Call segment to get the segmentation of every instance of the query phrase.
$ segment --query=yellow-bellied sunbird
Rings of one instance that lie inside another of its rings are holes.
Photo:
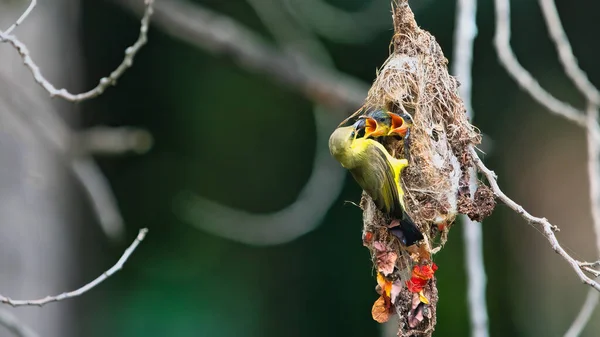
[[[400,176],[401,172],[408,164],[407,159],[397,159],[391,156],[381,143],[365,137],[358,138],[358,131],[355,125],[337,128],[332,134],[329,141],[330,151],[333,157],[340,162],[342,166],[349,170],[353,177],[362,188],[373,200],[378,208],[384,212],[400,220],[403,244],[409,246],[422,239],[422,234],[404,210],[404,192],[401,185]],[[360,126],[360,120],[355,123]]]

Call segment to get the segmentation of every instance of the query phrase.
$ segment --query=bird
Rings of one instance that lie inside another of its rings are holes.
[[[410,132],[410,128],[412,127],[413,123],[412,117],[407,113],[403,113],[399,114],[388,112],[391,120],[391,124],[388,131],[387,136],[400,135],[403,139],[407,138]]]
[[[387,136],[399,135],[403,141],[404,157],[410,161],[410,140],[411,142],[410,134],[410,130],[413,124],[412,118],[410,114],[404,112],[400,114],[390,113],[391,123]]]
[[[411,115],[405,112],[399,114],[388,111],[386,109],[376,108],[367,109],[363,107],[362,111],[363,113],[355,117],[359,120],[364,120],[365,132],[365,137],[371,137],[375,138],[383,136],[393,136],[397,135],[403,138],[405,138],[413,124]]]
[[[413,125],[412,118],[409,114],[405,112],[398,114],[387,111],[383,109],[372,109],[365,114],[358,116],[358,120],[355,124],[355,127],[362,120],[364,124],[365,132],[364,137],[367,138],[371,137],[376,138],[384,136],[400,136],[403,141],[404,155],[405,158],[410,161],[410,129]]]
[[[329,146],[332,156],[345,168],[349,170],[355,180],[361,187],[373,200],[378,209],[394,217],[399,219],[402,232],[401,240],[404,245],[409,246],[424,238],[422,234],[406,212],[403,198],[404,192],[400,180],[400,175],[403,169],[408,166],[408,161],[404,159],[397,159],[390,155],[382,144],[373,139],[365,137],[358,137],[360,130],[356,129],[361,126],[361,120],[358,120],[354,125],[339,127],[331,134],[329,141]]]
[[[371,137],[375,138],[383,136],[388,136],[392,125],[392,118],[389,112],[387,112],[381,109],[371,111],[364,115],[358,117],[359,121],[364,119],[365,123],[365,133],[364,137],[367,138]],[[360,127],[355,124],[356,129]]]

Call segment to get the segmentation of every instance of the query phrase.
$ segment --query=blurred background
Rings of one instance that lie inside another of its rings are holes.
[[[389,0],[159,0],[148,43],[116,86],[94,100],[75,105],[52,99],[36,85],[12,48],[0,44],[0,215],[0,294],[16,298],[38,298],[70,290],[88,282],[113,265],[141,227],[149,227],[149,235],[119,273],[80,298],[36,308],[19,308],[12,311],[42,336],[206,336],[217,337],[240,336],[383,336],[387,331],[370,317],[376,283],[368,251],[361,244],[361,212],[354,204],[360,201],[360,187],[328,156],[327,137],[340,120],[354,111],[347,106],[316,106],[304,94],[237,60],[235,51],[218,49],[201,39],[184,38],[188,31],[170,23],[167,8],[181,10],[171,20],[181,23],[198,8],[218,16],[198,18],[196,24],[209,23],[225,29],[222,15],[244,26],[282,55],[336,69],[360,81],[356,88],[367,88],[387,56],[392,33]],[[497,173],[505,192],[535,215],[544,216],[562,229],[558,236],[571,255],[584,261],[596,258],[587,187],[585,135],[581,129],[549,114],[520,89],[499,64],[492,43],[494,31],[493,1],[478,1],[479,34],[475,43],[473,90],[474,123],[486,136],[486,164]],[[551,250],[544,236],[501,203],[483,225],[491,336],[561,336],[576,316],[587,291],[564,261]],[[49,81],[76,92],[92,88],[121,62],[125,48],[138,38],[142,1],[57,0],[41,3],[15,34],[27,45]],[[153,145],[146,153],[147,137],[138,151],[115,154],[91,152],[82,157],[98,164],[113,191],[125,228],[120,236],[100,225],[85,190],[63,151],[41,134],[53,124],[51,116],[57,116],[80,135],[99,126],[149,131]],[[513,47],[523,65],[553,94],[581,108],[583,100],[564,76],[535,0],[512,1]],[[457,223],[444,249],[436,257],[440,298],[435,336],[467,336],[469,332],[461,225]],[[600,82],[596,18],[600,3],[555,1],[579,63],[594,83]],[[413,0],[412,5],[419,25],[434,35],[451,63],[456,2],[437,0]],[[0,25],[9,27],[26,7],[27,1],[0,0]],[[600,315],[597,311],[582,336],[600,335]],[[0,329],[0,336],[12,335]]]

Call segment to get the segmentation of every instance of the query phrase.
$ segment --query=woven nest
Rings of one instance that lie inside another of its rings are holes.
[[[369,237],[365,244],[370,250],[376,270],[380,272],[385,269],[383,259],[393,252],[396,256],[394,272],[386,275],[387,281],[402,285],[409,279],[411,265],[432,264],[432,255],[439,251],[447,240],[448,231],[459,213],[466,214],[473,219],[480,221],[491,213],[495,205],[494,195],[489,188],[480,182],[474,197],[469,191],[470,173],[474,165],[468,149],[482,142],[480,134],[468,121],[464,105],[458,93],[459,82],[448,73],[448,62],[434,37],[417,26],[413,14],[405,0],[399,0],[393,5],[394,35],[391,45],[392,52],[378,73],[365,102],[365,108],[383,108],[396,113],[409,113],[414,122],[410,130],[409,165],[402,173],[402,183],[406,192],[405,197],[406,211],[420,228],[425,238],[421,244],[407,248],[400,245],[388,231],[389,218],[377,209],[370,198],[364,193],[362,202],[364,226],[363,237]],[[435,277],[428,282],[423,291],[430,303],[425,306],[405,287],[391,299],[390,312],[396,312],[400,318],[399,336],[431,336],[435,327],[435,313],[438,297]],[[404,142],[389,137],[383,142],[385,147],[398,158],[404,155]]]

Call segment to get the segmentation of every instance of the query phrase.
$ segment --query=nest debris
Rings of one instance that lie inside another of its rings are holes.
[[[383,273],[387,283],[403,285],[409,280],[412,266],[433,265],[432,256],[442,248],[448,237],[448,233],[458,213],[467,214],[472,220],[480,221],[491,214],[495,206],[494,193],[480,181],[476,192],[472,197],[469,189],[470,173],[475,166],[468,150],[481,142],[481,136],[477,129],[469,123],[464,105],[458,93],[459,82],[448,73],[448,62],[434,37],[417,26],[412,12],[406,0],[396,0],[393,5],[394,36],[391,43],[392,52],[379,71],[363,107],[383,108],[394,113],[409,113],[414,122],[410,129],[409,166],[402,172],[402,182],[405,192],[406,211],[419,227],[425,238],[421,244],[404,248],[391,233],[389,226],[390,219],[376,208],[371,199],[364,192],[361,204],[363,211],[363,243],[370,250],[373,262],[378,272],[389,271],[389,261],[383,262],[382,257],[392,256],[395,267],[391,273]],[[421,292],[426,297],[425,301],[419,301],[419,295],[402,286],[386,300],[390,303],[384,308],[388,314],[398,313],[400,319],[398,336],[431,336],[435,327],[438,296],[435,277],[431,277]],[[404,142],[390,138],[383,142],[384,146],[398,157],[404,153]],[[378,322],[388,319],[378,311],[379,299],[373,309],[373,317],[378,312]],[[379,286],[380,299],[386,298]]]

